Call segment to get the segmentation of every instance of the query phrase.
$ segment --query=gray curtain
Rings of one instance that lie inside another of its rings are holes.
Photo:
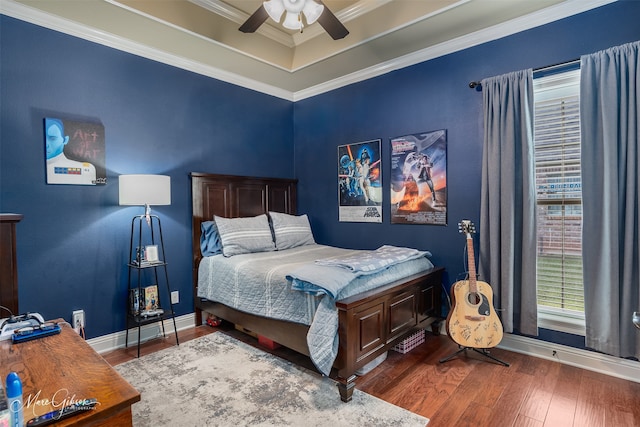
[[[505,332],[519,331],[525,334],[537,336],[536,269],[536,209],[533,130],[533,83],[532,70],[525,70],[482,80],[484,111],[484,141],[482,166],[481,210],[479,234],[480,247],[479,262],[480,279],[491,284],[494,294],[494,304],[501,318]]]
[[[633,310],[640,310],[640,252],[638,244],[639,235],[640,183],[639,165],[640,157],[640,132],[638,125],[640,118],[640,41],[581,57],[581,120],[583,207],[583,249],[586,327],[586,346],[619,357],[640,356],[640,335],[631,322]]]

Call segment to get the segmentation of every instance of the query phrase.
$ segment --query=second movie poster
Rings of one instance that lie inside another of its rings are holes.
[[[391,222],[399,224],[422,224],[447,225],[447,138],[446,129],[398,137],[391,140]]]

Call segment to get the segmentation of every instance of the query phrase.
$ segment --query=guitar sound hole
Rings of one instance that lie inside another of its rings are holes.
[[[467,296],[468,302],[473,305],[478,305],[481,301],[480,295],[477,293],[468,293]]]

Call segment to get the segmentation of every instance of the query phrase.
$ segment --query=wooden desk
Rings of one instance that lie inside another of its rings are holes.
[[[4,383],[10,370],[17,372],[23,384],[24,419],[25,423],[30,419],[70,404],[70,400],[76,401],[95,397],[98,402],[95,409],[79,415],[75,415],[59,422],[57,426],[81,425],[86,426],[132,426],[131,405],[140,400],[140,393],[127,382],[67,324],[61,324],[62,329],[60,334],[12,345],[11,340],[0,341],[0,377]]]

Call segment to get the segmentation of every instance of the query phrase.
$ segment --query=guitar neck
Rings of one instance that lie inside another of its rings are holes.
[[[477,293],[477,287],[476,278],[477,278],[475,261],[474,252],[473,240],[471,234],[467,234],[467,249],[468,259],[469,281],[469,289],[471,293]]]

